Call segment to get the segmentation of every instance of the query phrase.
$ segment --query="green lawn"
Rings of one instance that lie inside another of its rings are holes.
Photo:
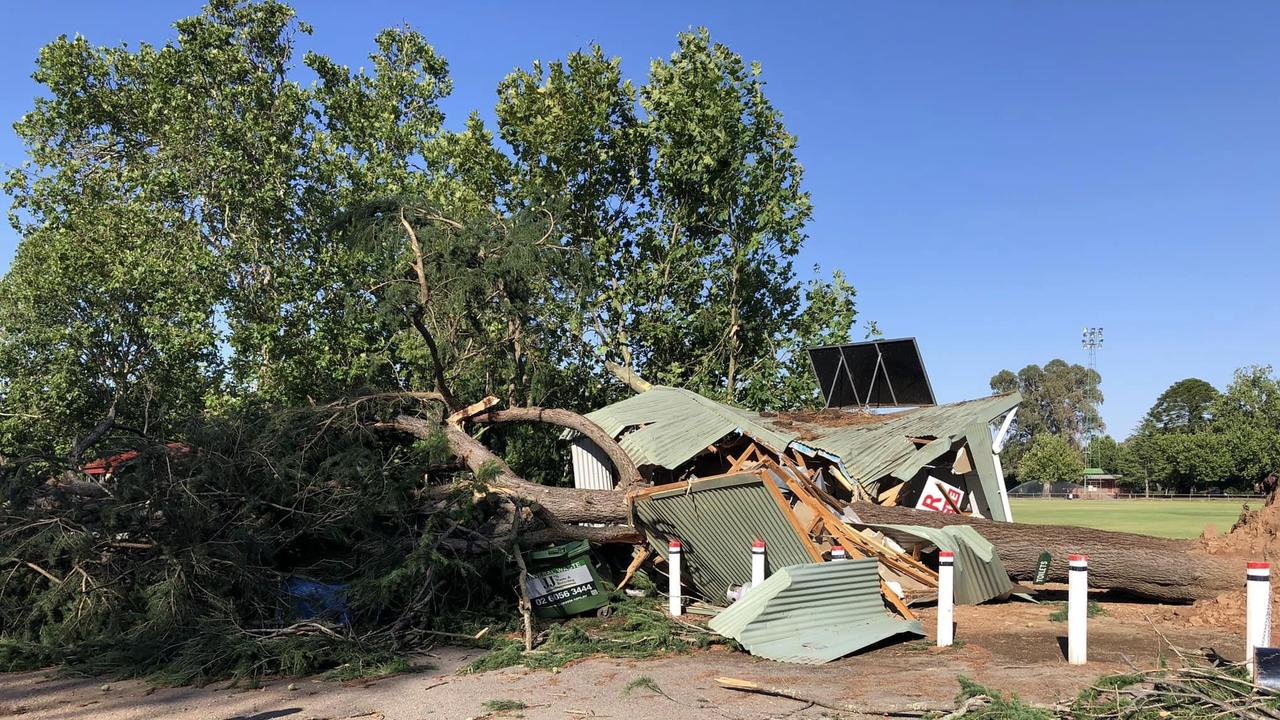
[[[1219,534],[1227,532],[1239,516],[1243,502],[1238,500],[1140,499],[1106,500],[1085,500],[1014,498],[1010,502],[1015,522],[1068,525],[1176,538],[1192,538],[1200,535],[1207,525],[1212,525]],[[1254,500],[1254,506],[1260,505],[1261,500]]]

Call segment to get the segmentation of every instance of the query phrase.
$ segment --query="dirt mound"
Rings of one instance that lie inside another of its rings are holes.
[[[1152,619],[1176,627],[1195,627],[1214,628],[1238,633],[1243,637],[1246,612],[1246,599],[1243,587],[1237,592],[1229,592],[1212,599],[1198,601],[1190,605],[1182,606],[1162,606],[1159,611],[1151,614]],[[1272,638],[1280,638],[1280,597],[1273,596],[1270,614]]]
[[[1238,557],[1250,560],[1280,561],[1280,503],[1273,502],[1255,510],[1246,506],[1240,517],[1228,533],[1218,536],[1208,532],[1196,541],[1199,549],[1211,555]]]

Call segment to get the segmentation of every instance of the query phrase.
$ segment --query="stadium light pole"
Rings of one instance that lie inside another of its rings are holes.
[[[1096,368],[1097,352],[1103,345],[1103,327],[1087,327],[1083,330],[1082,337],[1082,347],[1088,351],[1088,363],[1089,370],[1096,373]],[[1085,437],[1087,449],[1091,444],[1092,437]],[[1092,459],[1086,450],[1086,459],[1092,467]]]

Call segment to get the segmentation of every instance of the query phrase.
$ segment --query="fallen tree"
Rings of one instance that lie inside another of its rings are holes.
[[[626,495],[622,490],[609,491],[554,487],[530,482],[516,474],[505,462],[459,426],[401,413],[382,427],[398,430],[421,439],[427,439],[443,433],[451,452],[489,489],[500,494],[513,496],[534,504],[535,512],[547,527],[524,535],[525,543],[532,543],[568,539],[586,539],[595,542],[639,543],[644,539],[639,532],[629,525]],[[566,411],[557,411],[561,426],[569,427],[579,415]],[[616,442],[604,435],[607,442],[602,448],[612,445],[618,454],[622,452]],[[527,420],[523,414],[516,413],[514,417]],[[489,414],[501,417],[501,412]]]
[[[870,523],[910,524],[937,527],[967,523],[993,543],[1013,580],[1033,580],[1042,551],[1052,554],[1048,581],[1067,582],[1067,555],[1080,552],[1090,557],[1090,584],[1094,587],[1119,590],[1165,602],[1187,602],[1211,598],[1239,586],[1242,561],[1205,554],[1189,541],[1075,527],[996,522],[962,515],[932,513],[860,502],[851,506],[859,518]],[[643,536],[630,525],[623,483],[617,492],[543,486],[520,478],[509,466],[459,426],[404,414],[397,416],[390,426],[421,439],[443,432],[452,452],[492,491],[531,502],[544,528],[525,535],[528,543],[580,538],[598,542],[640,542]],[[505,410],[488,410],[469,419],[475,422],[545,421],[585,433],[611,457],[625,456],[616,442],[587,419],[573,412],[536,408],[520,408]],[[633,464],[615,461],[620,477]]]
[[[1091,587],[1121,590],[1151,599],[1168,602],[1187,602],[1210,598],[1241,587],[1244,567],[1242,560],[1214,556],[1198,552],[1194,542],[1086,528],[999,522],[961,515],[936,513],[858,502],[850,506],[859,518],[866,523],[919,525],[934,527],[962,524],[970,525],[995,546],[1002,562],[1013,579],[1028,581],[1034,579],[1040,554],[1047,551],[1053,556],[1048,578],[1049,582],[1067,582],[1068,554],[1081,553],[1089,556],[1089,582]]]

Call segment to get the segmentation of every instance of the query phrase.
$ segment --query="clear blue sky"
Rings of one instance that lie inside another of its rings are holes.
[[[844,269],[855,283],[864,317],[876,319],[887,336],[917,335],[940,401],[984,395],[993,372],[1058,357],[1083,363],[1080,334],[1085,325],[1104,326],[1107,340],[1099,358],[1109,431],[1124,438],[1161,390],[1182,377],[1199,376],[1222,388],[1236,366],[1280,360],[1280,2],[1103,2],[863,3],[414,3],[367,0],[359,3],[297,2],[301,17],[316,28],[300,45],[361,66],[377,29],[407,21],[423,31],[449,60],[457,90],[446,106],[455,125],[474,107],[491,119],[495,85],[507,72],[536,58],[557,58],[594,40],[623,59],[630,76],[642,81],[649,60],[672,52],[676,32],[701,25],[749,59],[761,61],[771,96],[795,134],[816,210],[801,264]],[[76,2],[12,4],[0,34],[0,116],[6,125],[25,111],[37,89],[28,77],[39,46],[61,33],[81,33],[98,44],[166,39],[173,19],[197,11],[199,2]],[[11,167],[24,158],[12,132],[0,132],[0,165]],[[0,270],[8,266],[17,240],[8,226],[0,230]]]

